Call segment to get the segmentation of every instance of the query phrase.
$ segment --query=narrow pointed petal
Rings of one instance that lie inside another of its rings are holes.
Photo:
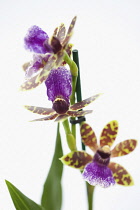
[[[59,115],[57,114],[53,114],[55,115],[52,115],[42,118],[32,120],[29,122],[42,121],[53,120],[54,119]]]
[[[56,35],[56,36],[59,40],[61,44],[62,43],[65,37],[66,29],[64,24],[63,23],[59,26],[58,31]]]
[[[44,62],[43,56],[36,54],[34,54],[33,57],[32,63],[31,61],[30,64],[28,67],[27,69],[26,67],[26,71],[25,75],[26,79],[29,79],[30,78],[42,68],[44,67],[43,61]]]
[[[130,186],[134,185],[134,184],[133,180],[131,176],[126,170],[124,167],[116,163],[112,162],[110,162],[108,166],[112,171],[113,173],[114,178],[117,184],[118,184],[126,186]]]
[[[31,106],[26,105],[23,107],[30,111],[37,114],[44,115],[54,115],[56,112],[51,108],[45,108],[41,107]]]
[[[56,55],[52,55],[48,60],[48,61],[41,72],[40,73],[37,77],[35,82],[40,84],[47,79],[48,75],[49,75],[50,71],[53,67],[55,63],[56,59],[57,61],[57,56]]]
[[[80,129],[82,139],[83,143],[95,152],[96,151],[98,147],[97,143],[97,139],[95,133],[90,126],[91,125],[86,124],[88,123],[83,122]]]
[[[46,80],[49,74],[51,69],[52,69],[56,59],[56,56],[54,55],[50,57],[49,58],[47,64],[46,64],[40,74],[37,75],[28,80],[21,85],[20,90],[23,91],[30,90],[35,88],[40,85],[40,84]]]
[[[100,139],[100,145],[101,147],[106,145],[111,146],[113,146],[111,145],[115,142],[114,141],[116,138],[118,130],[118,122],[114,120],[114,121],[109,122],[104,128],[101,134]]]
[[[86,164],[92,161],[93,157],[87,153],[82,151],[73,151],[75,152],[70,152],[70,153],[60,158],[60,160],[61,160],[63,164],[73,167],[73,168],[82,169],[84,168]]]
[[[27,63],[24,63],[22,67],[23,71],[26,71],[30,65],[30,62],[25,62]]]
[[[55,120],[55,122],[63,122],[65,120],[69,117],[67,114],[62,114],[64,115],[58,115],[58,116]]]
[[[54,31],[52,36],[57,36],[58,30],[59,27],[56,27]]]
[[[72,117],[77,117],[84,116],[93,112],[93,110],[86,110],[82,111],[68,111],[67,114]]]
[[[65,49],[65,50],[69,56],[70,58],[71,54],[73,45],[72,44],[68,44]]]
[[[63,43],[64,48],[68,43],[73,33],[73,31],[76,21],[77,17],[75,16],[72,20],[67,33],[66,36],[65,41],[64,39]]]
[[[107,166],[101,165],[96,162],[94,162],[94,161],[86,165],[86,167],[85,167],[82,175],[83,177],[89,184],[94,186],[98,185],[102,187],[106,188],[110,186],[115,184],[115,180],[114,180],[112,172]]]
[[[121,142],[115,146],[115,147],[111,152],[111,157],[116,157],[126,155],[130,153],[136,148],[137,144],[137,140],[131,139],[127,140],[126,140],[122,142]]]
[[[40,85],[44,80],[44,78],[42,78],[42,82],[40,79],[40,82],[36,82],[36,80],[38,75],[35,76],[31,78],[32,79],[27,80],[21,85],[19,90],[22,91],[32,90],[33,89]]]
[[[95,95],[90,97],[80,102],[76,103],[70,107],[70,110],[79,110],[85,107],[97,99],[101,94],[97,94]]]
[[[60,66],[63,62],[64,51],[62,50],[63,51],[59,51],[57,54],[56,66]]]

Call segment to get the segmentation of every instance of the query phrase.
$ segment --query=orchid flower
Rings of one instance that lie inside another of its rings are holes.
[[[87,123],[83,122],[81,126],[81,135],[83,143],[87,146],[94,152],[94,156],[89,155],[89,154],[84,151],[74,151],[66,155],[59,159],[63,162],[63,163],[69,166],[83,170],[84,170],[82,174],[83,178],[90,184],[96,186],[94,185],[99,185],[105,188],[115,184],[115,183],[126,186],[130,186],[134,184],[133,180],[131,176],[126,170],[124,167],[117,163],[111,162],[110,163],[110,158],[122,156],[128,154],[134,150],[137,144],[137,142],[135,139],[131,139],[123,141],[118,144],[111,150],[111,147],[113,143],[116,138],[118,130],[118,122],[114,120],[114,121],[109,122],[104,128],[101,134],[100,139],[100,145],[97,144],[97,139],[95,133],[92,129]]]

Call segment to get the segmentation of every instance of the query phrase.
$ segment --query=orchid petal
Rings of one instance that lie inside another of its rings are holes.
[[[133,179],[132,179],[131,175],[127,172],[125,168],[119,164],[112,162],[110,162],[108,166],[112,171],[113,173],[114,178],[117,184],[123,185],[126,186],[130,186],[134,185]]]
[[[32,120],[29,122],[40,121],[44,121],[51,120],[55,119],[58,115],[59,114],[55,114],[53,115],[52,115],[42,118]]]
[[[72,117],[77,117],[84,116],[88,114],[92,113],[92,110],[85,110],[83,111],[68,111],[67,114]]]
[[[111,157],[115,157],[122,156],[126,155],[130,153],[135,149],[137,145],[137,141],[133,139],[128,139],[130,140],[126,140],[122,142],[121,142],[115,146],[115,147],[111,152]]]
[[[65,47],[68,43],[73,33],[73,31],[76,21],[77,17],[75,16],[72,20],[67,33],[65,38],[62,44],[64,48],[65,48]]]
[[[66,114],[60,114],[62,115],[58,115],[58,116],[55,120],[55,122],[60,122],[61,121],[62,122],[68,118],[69,116]]]
[[[95,95],[90,97],[80,102],[73,104],[75,105],[70,106],[70,110],[79,110],[85,107],[97,99],[101,94],[97,94]]]
[[[42,115],[54,115],[55,111],[51,108],[45,108],[41,107],[31,106],[25,105],[24,107],[28,110],[34,113]]]
[[[47,79],[48,75],[49,75],[50,71],[53,67],[57,58],[57,56],[55,55],[51,55],[53,56],[49,57],[48,61],[41,72],[39,73],[37,77],[35,82],[40,84]]]
[[[116,138],[118,130],[118,122],[114,120],[114,121],[109,122],[104,128],[101,134],[100,139],[100,145],[101,147],[106,145],[111,146],[112,146],[113,143]]]
[[[111,170],[106,166],[99,164],[98,163],[93,161],[94,162],[89,163],[86,165],[82,174],[83,178],[91,185],[95,186],[98,185],[105,188],[110,187],[110,186],[115,184],[115,181]]]
[[[21,85],[20,90],[23,91],[30,90],[36,88],[38,86],[47,79],[48,76],[50,71],[52,68],[55,62],[56,58],[56,56],[52,55],[54,56],[49,57],[47,64],[46,64],[40,74],[37,75],[28,80]]]
[[[95,133],[90,126],[91,125],[86,124],[88,123],[83,122],[81,125],[81,129],[80,130],[83,143],[95,152],[96,151],[98,147],[97,143],[97,139]]]
[[[25,48],[30,50],[31,51],[36,52],[34,53],[39,53],[43,54],[47,53],[47,51],[44,45],[44,42],[49,38],[46,32],[45,32],[40,28],[39,27],[34,25],[35,26],[33,26],[29,29],[28,33],[24,39],[25,47]]]
[[[60,43],[62,43],[65,37],[66,29],[64,24],[62,23],[59,27],[57,32],[55,36],[59,39]]]
[[[90,162],[92,161],[93,157],[87,153],[82,151],[74,151],[72,152],[71,152],[68,154],[60,158],[60,160],[61,160],[63,164],[70,166],[74,168],[80,169],[84,169],[85,165]]]

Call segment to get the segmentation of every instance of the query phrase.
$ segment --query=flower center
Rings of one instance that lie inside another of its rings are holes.
[[[93,160],[97,162],[99,164],[106,166],[109,164],[110,160],[110,156],[111,154],[109,146],[106,145],[98,149],[94,156],[94,159]]]
[[[65,99],[61,98],[56,98],[53,103],[53,109],[59,114],[63,114],[67,112],[69,108],[69,104]]]
[[[54,53],[55,54],[59,52],[62,48],[62,46],[59,40],[57,40],[59,39],[53,36],[50,40],[50,44]]]

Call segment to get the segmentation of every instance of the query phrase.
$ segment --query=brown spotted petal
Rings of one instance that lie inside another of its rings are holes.
[[[65,50],[69,56],[70,58],[72,51],[73,44],[72,46],[72,44],[68,44],[65,49]],[[63,65],[67,64],[64,60],[61,65]]]
[[[24,91],[33,89],[40,85],[44,80],[40,81],[41,82],[36,82],[37,75],[33,77],[22,84],[20,88],[21,91]]]
[[[80,169],[84,169],[85,165],[90,162],[92,161],[93,157],[85,152],[83,151],[74,151],[72,152],[71,152],[68,154],[60,158],[60,160],[61,160],[63,164],[70,166],[74,168]]]
[[[116,138],[118,130],[118,122],[114,120],[114,121],[109,122],[104,128],[101,134],[100,141],[100,145],[101,147],[106,145],[111,146],[112,146],[113,143]]]
[[[57,54],[57,59],[55,64],[57,67],[62,64],[64,53],[63,49],[61,52],[60,50]]]
[[[55,122],[60,122],[61,121],[62,122],[68,118],[69,116],[66,114],[60,114],[62,115],[58,115],[58,116],[55,120]]]
[[[26,72],[27,68],[32,64],[29,62],[25,62],[27,63],[24,63],[22,67],[24,72],[25,70]]]
[[[64,48],[65,48],[65,47],[68,43],[73,33],[73,31],[77,17],[75,16],[72,20],[72,21],[69,27],[68,31],[64,40],[62,44]]]
[[[86,110],[82,111],[68,111],[67,114],[72,117],[77,117],[84,116],[93,112],[93,110]]]
[[[97,99],[101,94],[97,94],[95,95],[90,97],[80,102],[73,104],[75,105],[70,106],[70,110],[79,110],[85,107]]]
[[[55,109],[49,108],[45,108],[41,107],[31,106],[25,105],[24,107],[28,110],[34,113],[42,115],[52,115],[56,113],[54,110]]]
[[[131,176],[126,170],[124,167],[116,163],[112,162],[110,162],[108,166],[112,171],[113,172],[113,176],[117,184],[118,184],[126,186],[130,186],[134,185],[134,184],[133,180]]]
[[[48,59],[48,60],[47,64],[46,64],[41,72],[37,75],[28,80],[21,85],[20,90],[23,91],[30,90],[36,88],[38,86],[47,79],[48,76],[50,71],[54,65],[54,64],[56,60],[56,56],[54,55],[52,56]]]
[[[97,143],[97,139],[95,133],[90,126],[91,125],[86,124],[88,123],[83,122],[80,129],[82,139],[83,143],[95,152],[96,151],[98,147]]]
[[[50,56],[46,64],[43,69],[38,75],[36,79],[37,84],[39,81],[40,83],[40,84],[47,79],[48,75],[49,75],[50,71],[54,66],[57,59],[57,56],[53,54],[54,55]]]
[[[137,145],[137,141],[133,139],[128,139],[130,140],[126,140],[116,145],[115,147],[111,152],[111,157],[116,157],[126,155],[133,151],[136,147]]]
[[[35,119],[29,122],[40,121],[44,121],[51,120],[55,119],[58,115],[59,114],[53,114],[55,115],[51,115],[43,118]]]
[[[59,27],[56,35],[55,36],[59,39],[60,43],[62,43],[65,37],[66,29],[64,24],[62,23]]]

